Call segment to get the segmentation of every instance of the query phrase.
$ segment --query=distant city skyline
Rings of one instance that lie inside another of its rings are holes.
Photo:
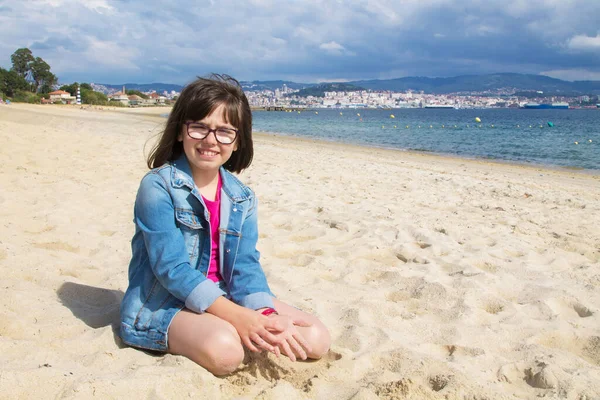
[[[128,82],[146,83],[159,82],[183,85],[198,76],[212,72],[227,73],[243,81],[287,80],[304,83],[398,78],[408,76],[447,77],[460,75],[508,72],[544,75],[565,80],[600,80],[600,3],[586,0],[467,0],[397,1],[375,0],[337,1],[297,0],[285,2],[266,0],[232,1],[181,1],[171,4],[159,1],[63,0],[35,0],[24,2],[0,1],[0,67],[11,68],[10,55],[18,48],[27,47],[48,62],[61,83],[80,81],[113,84]]]

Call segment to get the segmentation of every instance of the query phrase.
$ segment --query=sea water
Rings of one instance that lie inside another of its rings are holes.
[[[512,162],[593,170],[600,170],[600,109],[551,110],[501,109],[315,109],[289,112],[281,111],[253,111],[253,131],[266,132],[378,147],[453,155],[462,157],[503,160]]]

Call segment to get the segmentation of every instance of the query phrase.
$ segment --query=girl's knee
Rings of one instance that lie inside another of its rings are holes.
[[[222,331],[217,334],[212,335],[203,340],[204,353],[200,364],[209,371],[215,375],[226,375],[236,370],[243,361],[244,357],[244,350],[237,333],[233,334],[227,331]]]
[[[306,333],[305,338],[311,346],[311,350],[308,354],[308,357],[312,359],[319,359],[326,354],[329,350],[331,342],[330,334],[327,328],[320,322],[315,324],[308,328]]]

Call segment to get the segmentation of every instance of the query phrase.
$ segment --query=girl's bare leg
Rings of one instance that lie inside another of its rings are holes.
[[[331,340],[329,332],[325,326],[319,319],[312,315],[297,309],[289,305],[274,298],[273,300],[275,308],[280,314],[288,315],[294,318],[301,318],[313,325],[309,327],[297,327],[298,331],[302,334],[306,341],[310,344],[312,351],[306,354],[310,359],[318,359],[327,353],[330,347]]]
[[[182,355],[197,363],[215,375],[225,375],[234,371],[242,362],[244,358],[244,349],[240,338],[235,328],[229,323],[209,313],[198,314],[184,308],[176,314],[168,330],[168,353]]]

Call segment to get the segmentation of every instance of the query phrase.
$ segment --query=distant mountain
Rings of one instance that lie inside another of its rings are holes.
[[[385,90],[403,92],[408,90],[421,91],[430,94],[441,94],[465,92],[494,92],[504,89],[510,89],[514,91],[543,91],[545,95],[563,95],[600,94],[600,81],[579,81],[571,82],[540,75],[509,73],[497,73],[499,74],[476,75],[466,75],[446,78],[408,77],[384,80],[362,80],[345,82],[346,84],[372,90]],[[302,84],[286,81],[254,81],[250,83],[242,82],[243,87],[247,90],[270,90],[281,89],[284,82],[290,89],[306,89],[333,83],[306,83]]]
[[[374,90],[384,90],[401,91],[412,90],[438,94],[464,92],[475,92],[494,91],[511,88],[520,91],[542,91],[546,94],[566,95],[571,94],[595,94],[600,93],[600,81],[579,81],[571,82],[540,75],[509,73],[500,73],[498,74],[476,75],[468,75],[444,78],[409,77],[386,80],[369,80],[348,82]]]
[[[142,92],[155,91],[158,93],[161,93],[165,91],[170,92],[173,90],[180,93],[184,86],[173,84],[157,83],[143,84],[129,83],[114,85],[116,84],[98,84],[110,89],[121,90],[124,85],[127,90],[137,90]]]
[[[285,84],[289,89],[301,91],[297,95],[305,96],[326,91],[342,91],[367,89],[380,91],[385,90],[403,92],[408,90],[421,91],[430,94],[441,94],[465,92],[496,92],[503,89],[516,92],[541,91],[546,95],[576,96],[585,94],[596,95],[600,94],[600,81],[577,81],[571,82],[540,75],[511,73],[497,73],[499,74],[475,75],[466,75],[444,78],[414,77],[407,77],[383,80],[362,80],[346,82],[342,84],[334,82],[324,83],[298,83],[290,81],[277,80],[271,81],[244,81],[240,82],[244,90],[251,91],[282,89]],[[125,88],[145,92],[153,90],[160,93],[173,90],[181,93],[182,86],[173,84],[155,83],[145,84],[125,83]],[[118,90],[122,89],[123,84],[115,85],[103,84],[106,88]]]

